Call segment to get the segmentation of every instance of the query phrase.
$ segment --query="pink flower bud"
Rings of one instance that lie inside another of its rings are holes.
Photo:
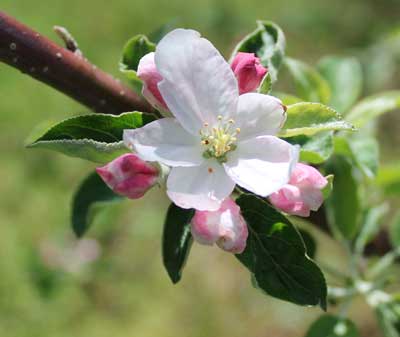
[[[255,91],[259,86],[262,80],[266,74],[268,70],[260,64],[260,59],[252,53],[238,52],[232,62],[231,67],[237,79],[239,88],[239,94]]]
[[[95,168],[97,172],[106,184],[116,193],[127,197],[131,199],[136,199],[142,197],[146,192],[149,189],[157,182],[159,175],[159,170],[152,165],[142,160],[134,154],[124,154],[102,167]]]
[[[154,52],[151,52],[142,57],[138,64],[137,75],[143,82],[142,94],[147,100],[147,101],[157,109],[161,111],[169,111],[167,106],[158,88],[158,83],[163,80],[162,76],[158,71],[155,64],[154,57]]]
[[[246,242],[248,234],[247,224],[240,213],[240,208],[231,198],[226,198],[217,211],[200,211],[196,210],[195,214],[192,220],[191,232],[194,238],[198,243],[206,245],[213,245],[215,242],[221,249],[235,254],[242,253],[246,246]]]
[[[284,186],[278,191],[269,196],[270,202],[276,207],[289,214],[305,217],[310,216],[310,210],[317,211],[323,202],[322,189],[326,186],[328,182],[326,178],[320,174],[320,172],[311,166],[299,163],[298,162],[292,173],[289,183]]]

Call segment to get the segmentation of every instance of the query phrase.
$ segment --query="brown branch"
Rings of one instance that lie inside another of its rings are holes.
[[[135,110],[150,112],[152,108],[140,97],[130,89],[108,74],[97,68],[83,57],[57,45],[53,42],[19,22],[5,13],[0,11],[0,61],[16,68],[34,78],[49,85],[88,107],[96,112],[116,114],[123,112]]]

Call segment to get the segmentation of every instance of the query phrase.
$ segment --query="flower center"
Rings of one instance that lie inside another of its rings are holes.
[[[232,119],[227,120],[223,120],[223,116],[218,116],[218,122],[216,126],[210,127],[208,123],[204,123],[204,127],[200,130],[201,142],[205,149],[203,156],[207,158],[216,158],[220,163],[226,162],[227,158],[226,157],[227,153],[236,149],[237,136],[240,132],[240,128],[234,128],[235,121]]]

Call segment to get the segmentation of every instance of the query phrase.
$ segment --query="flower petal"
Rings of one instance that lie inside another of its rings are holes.
[[[238,143],[237,149],[231,153],[228,158],[228,162],[224,164],[226,170],[228,174],[237,184],[254,193],[264,197],[278,190],[289,181],[292,170],[298,159],[298,154],[299,150],[297,146],[294,146],[274,136],[262,136],[250,139]]]
[[[207,210],[212,211],[218,210],[223,200],[231,194],[234,188],[235,184],[225,171],[221,164],[214,160],[207,160],[202,165],[194,167],[178,167],[172,168],[167,181],[167,193],[170,199],[178,206],[184,208],[194,208],[203,211]]]
[[[158,86],[161,93],[170,110],[188,132],[197,134],[206,121],[211,125],[216,123],[218,115],[226,116],[236,111],[238,95],[238,88],[236,79],[229,65],[212,44],[208,40],[201,38],[199,33],[192,30],[176,29],[164,37],[156,47],[155,60],[158,70],[164,79]]]
[[[158,161],[166,165],[173,166],[195,166],[200,164],[205,160],[202,156],[202,150],[199,138],[195,137],[184,130],[175,118],[164,118],[152,122],[139,129],[124,130],[123,138],[126,146],[134,150],[138,154],[141,159],[148,161]]]
[[[248,93],[246,94],[240,95],[238,103],[237,115],[233,117],[236,123],[235,125],[241,128],[241,131],[238,138],[242,140],[264,135],[276,135],[284,123],[286,118],[285,110],[280,100],[272,96],[255,93]]]

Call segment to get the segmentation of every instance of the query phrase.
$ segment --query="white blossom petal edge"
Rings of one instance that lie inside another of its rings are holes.
[[[155,60],[157,68],[163,79],[158,85],[161,95],[175,118],[161,119],[134,130],[124,130],[124,143],[144,160],[158,161],[173,168],[167,180],[167,194],[174,203],[183,208],[213,211],[219,209],[222,201],[230,195],[237,184],[250,191],[264,197],[278,190],[288,182],[293,168],[298,160],[298,148],[275,136],[285,121],[285,110],[281,102],[275,97],[254,93],[239,96],[237,81],[229,65],[211,43],[192,30],[176,29],[165,36],[156,47]]]

